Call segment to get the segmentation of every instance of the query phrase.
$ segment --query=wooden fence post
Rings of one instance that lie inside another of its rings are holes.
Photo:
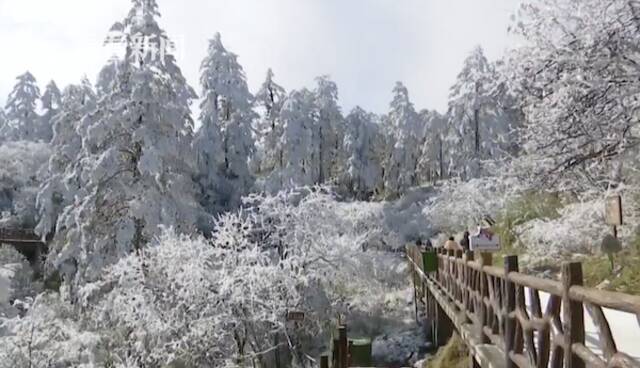
[[[320,358],[320,368],[329,368],[328,356],[326,355],[322,355]]]
[[[463,290],[463,305],[468,311],[471,305],[471,300],[470,302],[471,297],[469,289],[473,289],[473,278],[472,280],[473,273],[472,269],[466,263],[474,260],[474,254],[471,250],[466,250],[463,259],[465,261],[465,265],[463,268],[463,276],[465,281],[464,284],[465,290]],[[467,322],[471,322],[468,316],[464,316]]]
[[[516,305],[516,285],[508,279],[509,272],[519,272],[518,260],[518,256],[506,256],[504,259],[505,283],[505,293],[504,297],[505,305],[505,313],[503,316],[505,323],[504,333],[505,351],[505,358],[506,368],[513,368],[516,366],[510,357],[510,352],[514,351],[515,339],[515,335],[516,323],[514,318],[511,318],[510,314],[515,311]]]
[[[487,344],[491,342],[488,336],[484,332],[484,326],[487,320],[487,307],[484,302],[484,299],[489,296],[488,285],[488,279],[486,274],[483,269],[480,273],[480,290],[481,302],[480,304],[478,333],[482,343]],[[481,267],[487,266],[491,266],[493,262],[491,253],[482,252],[479,259]]]
[[[583,276],[581,263],[577,262],[562,264],[562,304],[563,306],[562,313],[564,341],[564,366],[568,368],[584,368],[585,364],[580,358],[573,353],[572,346],[575,342],[584,344],[585,338],[584,315],[583,303],[571,300],[569,293],[571,287],[576,285],[583,286]]]
[[[410,260],[411,260],[410,265],[414,290],[414,305],[415,317],[416,323],[420,323],[419,322],[418,314],[419,316],[418,305],[419,298],[418,289],[418,284],[420,280],[420,276],[417,269],[416,270],[417,265],[416,252],[420,251],[416,248],[410,247],[407,248]]]
[[[347,329],[347,325],[341,325],[339,328],[338,351],[338,368],[347,368],[348,362],[348,348]]]

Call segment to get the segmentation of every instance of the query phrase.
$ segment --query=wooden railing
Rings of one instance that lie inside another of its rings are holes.
[[[477,366],[485,366],[531,368],[562,367],[579,368],[586,367],[609,368],[640,368],[640,363],[628,354],[640,354],[640,342],[635,351],[619,352],[603,308],[627,312],[640,317],[640,296],[592,289],[583,286],[581,263],[563,263],[561,281],[548,280],[520,273],[517,256],[504,257],[504,267],[493,267],[491,255],[456,252],[435,251],[430,257],[437,257],[437,269],[424,271],[424,252],[414,246],[409,246],[406,251],[411,267],[417,299],[424,302],[426,315],[433,323],[433,336],[440,345],[452,326],[457,330],[469,346]],[[600,351],[594,351],[585,345],[585,307],[597,329]],[[544,309],[541,297],[548,293],[548,300]],[[628,328],[638,329],[637,324]],[[527,306],[527,293],[530,301]]]
[[[42,239],[35,233],[33,229],[7,228],[0,228],[0,242],[9,243],[43,243]]]

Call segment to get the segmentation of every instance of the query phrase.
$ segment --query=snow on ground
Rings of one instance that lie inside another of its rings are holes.
[[[603,311],[611,329],[614,340],[618,351],[625,353],[640,362],[640,316],[635,316],[629,313],[603,308]],[[599,338],[598,329],[595,325],[587,309],[584,310],[585,329],[585,346],[601,357],[603,356]],[[545,311],[549,298],[549,294],[542,292],[540,294],[540,302],[542,310]],[[529,290],[525,294],[529,312],[531,312],[531,303]]]

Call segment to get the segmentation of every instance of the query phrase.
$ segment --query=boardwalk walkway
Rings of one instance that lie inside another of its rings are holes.
[[[436,343],[442,345],[455,329],[467,344],[472,355],[474,367],[567,368],[597,367],[602,368],[640,368],[640,328],[637,319],[640,314],[640,296],[592,289],[582,286],[582,270],[580,262],[563,264],[561,281],[547,280],[520,273],[517,256],[505,257],[504,267],[493,267],[491,255],[442,251],[424,252],[411,245],[406,251],[411,266],[417,301],[423,301],[425,315],[432,323],[432,334]],[[610,326],[620,326],[620,319],[629,322],[622,325],[625,331],[616,331]]]

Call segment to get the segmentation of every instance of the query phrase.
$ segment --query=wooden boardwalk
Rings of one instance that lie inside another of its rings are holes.
[[[33,229],[7,228],[0,228],[0,244],[8,244],[14,247],[18,251],[25,256],[30,263],[36,273],[39,274],[41,270],[42,261],[42,257],[47,251],[47,245],[45,241],[35,233]]]
[[[407,252],[415,288],[416,299],[423,302],[426,317],[431,321],[432,335],[436,344],[444,344],[453,331],[457,331],[469,347],[474,367],[519,368],[582,368],[586,367],[607,368],[640,368],[640,362],[631,356],[640,352],[640,344],[632,351],[619,351],[603,308],[629,313],[640,317],[640,296],[599,290],[583,287],[581,263],[563,263],[561,281],[547,280],[520,273],[517,256],[509,256],[504,258],[504,267],[493,267],[491,254],[480,254],[475,258],[473,253],[434,251],[428,254],[414,246],[408,246]],[[589,313],[597,330],[598,349],[590,348],[585,342],[585,308]],[[425,258],[437,259],[436,269],[425,269]],[[541,302],[541,293],[550,295],[545,307]],[[628,327],[634,329],[640,328],[635,324]]]
[[[4,228],[0,228],[0,243],[12,244],[43,245],[45,244],[39,236],[35,233],[33,229]]]

